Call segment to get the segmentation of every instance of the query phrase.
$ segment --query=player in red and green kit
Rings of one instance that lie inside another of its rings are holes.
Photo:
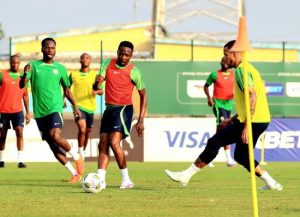
[[[8,129],[10,129],[10,124],[11,122],[14,130],[15,130],[18,153],[18,168],[26,168],[26,166],[23,162],[23,157],[24,141],[23,136],[24,118],[22,100],[24,104],[26,112],[25,120],[27,125],[30,121],[29,104],[29,99],[28,95],[27,88],[19,88],[20,74],[19,72],[20,58],[17,54],[10,57],[10,69],[0,73],[0,168],[5,166],[3,157]]]
[[[30,81],[32,90],[33,106],[33,113],[43,140],[45,140],[49,145],[57,160],[69,170],[72,175],[70,182],[73,183],[79,182],[84,172],[84,168],[82,156],[72,147],[70,145],[61,135],[61,129],[63,125],[63,120],[62,116],[63,108],[63,99],[62,88],[65,95],[73,106],[75,116],[81,117],[81,113],[78,109],[72,94],[69,88],[70,85],[66,68],[58,62],[54,61],[54,57],[56,52],[56,41],[52,38],[45,38],[41,43],[42,47],[41,50],[43,54],[43,59],[41,60],[33,61],[24,67],[24,73],[20,81],[20,87],[24,87],[26,82]],[[76,171],[66,157],[66,151],[74,158],[76,165]]]
[[[82,156],[84,160],[85,151],[93,125],[94,116],[94,112],[96,109],[96,95],[100,95],[104,93],[102,89],[96,90],[96,91],[92,89],[97,73],[97,72],[90,69],[91,57],[88,53],[83,53],[80,57],[80,61],[81,67],[79,71],[71,72],[69,78],[71,86],[71,91],[73,95],[79,109],[82,115],[81,119],[75,120],[78,128],[78,140],[79,152]]]
[[[226,57],[223,57],[221,61],[221,69],[212,72],[209,76],[204,86],[204,91],[207,97],[208,105],[213,108],[213,111],[216,118],[217,127],[216,131],[220,130],[220,123],[224,120],[231,117],[230,116],[233,105],[233,94],[234,78],[234,74],[233,70],[230,70],[228,60]],[[224,148],[225,154],[227,161],[227,165],[231,167],[237,164],[232,158],[230,152],[230,145],[225,145]],[[213,97],[210,96],[209,90],[209,86],[213,84],[214,87],[213,92]],[[211,162],[208,166],[214,166]]]
[[[137,124],[135,126],[139,136],[142,135],[144,128],[144,116],[145,116],[147,100],[145,87],[140,70],[131,63],[130,62],[133,53],[134,47],[132,43],[128,41],[123,41],[118,45],[117,59],[110,59],[105,61],[101,66],[99,74],[94,85],[94,89],[98,89],[102,82],[105,81],[105,95],[106,109],[104,112],[101,122],[98,164],[98,173],[102,182],[101,187],[106,188],[105,176],[109,161],[109,148],[112,149],[119,167],[122,176],[121,189],[129,189],[135,187],[129,176],[124,152],[120,145],[121,140],[125,138],[129,135],[133,113],[132,96],[134,85],[138,91],[140,98],[140,111]]]

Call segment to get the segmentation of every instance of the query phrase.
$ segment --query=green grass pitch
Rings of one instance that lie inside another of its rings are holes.
[[[6,167],[0,169],[0,216],[7,217],[13,216],[24,217],[53,217],[68,216],[72,217],[99,216],[120,216],[124,217],[143,216],[176,216],[180,217],[184,216],[219,217],[253,217],[252,206],[252,200],[250,184],[250,175],[240,165],[230,169],[223,163],[215,163],[216,168],[206,168],[194,176],[187,187],[181,188],[178,183],[170,181],[164,173],[164,169],[179,170],[185,169],[190,163],[148,163],[128,162],[129,172],[135,184],[135,188],[130,190],[123,190],[119,189],[121,177],[115,162],[111,162],[107,175],[107,189],[97,194],[84,193],[80,184],[70,184],[65,181],[70,178],[68,172],[59,163],[28,163],[28,169],[18,169],[16,163],[6,163]],[[273,177],[277,179],[284,187],[284,191],[258,191],[258,200],[259,216],[268,217],[300,217],[300,163],[270,163],[265,167]],[[87,162],[86,167],[86,172],[96,172],[96,162]],[[257,186],[263,186],[262,182],[257,179]]]

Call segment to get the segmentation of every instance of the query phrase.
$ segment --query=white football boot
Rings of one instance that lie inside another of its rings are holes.
[[[122,181],[121,186],[120,184],[120,189],[130,189],[134,188],[134,183],[130,180],[128,181]]]
[[[283,190],[283,186],[279,183],[277,181],[274,185],[270,186],[271,185],[266,185],[262,187],[259,188],[259,190],[276,190],[280,191]]]
[[[190,178],[186,177],[186,175],[182,172],[173,172],[169,170],[165,170],[165,172],[168,177],[174,181],[179,182],[182,188],[183,187],[184,187],[188,185]]]

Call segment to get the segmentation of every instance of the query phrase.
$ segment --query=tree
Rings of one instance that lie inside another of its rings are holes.
[[[4,29],[3,31],[2,26],[0,22],[0,41],[3,37],[4,39]]]

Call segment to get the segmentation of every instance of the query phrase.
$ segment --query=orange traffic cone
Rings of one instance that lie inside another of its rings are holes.
[[[243,16],[239,18],[239,24],[238,35],[236,41],[234,45],[231,49],[231,51],[249,51],[251,49],[250,42],[249,44],[247,33],[246,18],[247,17]]]

